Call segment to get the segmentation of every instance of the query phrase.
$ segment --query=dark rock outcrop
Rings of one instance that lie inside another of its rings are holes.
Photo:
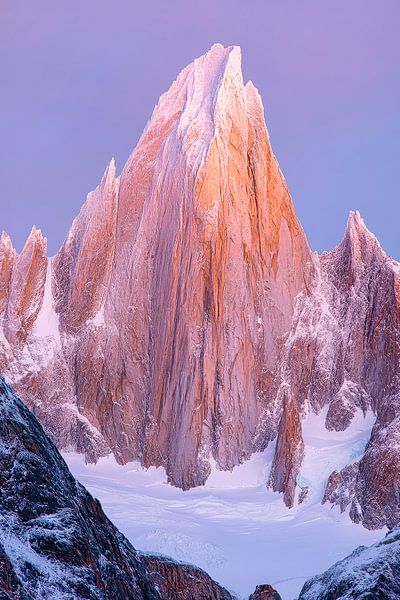
[[[150,577],[155,583],[168,600],[234,600],[234,597],[225,589],[212,580],[210,576],[202,570],[192,565],[176,561],[159,555],[141,554],[141,561],[146,567]]]
[[[281,597],[275,589],[269,585],[266,584],[262,585],[258,585],[255,590],[253,594],[249,598],[249,600],[282,600]]]
[[[397,527],[386,535],[383,540],[369,547],[359,547],[349,556],[334,565],[324,573],[312,578],[304,584],[299,600],[398,600],[400,596],[400,527]]]

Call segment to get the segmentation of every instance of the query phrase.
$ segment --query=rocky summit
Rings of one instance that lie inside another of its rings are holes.
[[[170,482],[185,489],[205,483],[212,463],[227,471],[275,442],[275,457],[266,484],[281,494],[289,508],[307,496],[307,485],[299,476],[305,455],[303,429],[311,414],[321,414],[327,431],[348,429],[356,413],[373,415],[375,422],[369,442],[358,458],[330,475],[323,500],[336,505],[369,528],[395,525],[400,518],[399,383],[400,265],[386,255],[357,212],[351,213],[343,239],[335,249],[319,256],[311,251],[296,215],[285,180],[272,151],[260,97],[253,84],[242,79],[240,48],[217,45],[182,71],[159,102],[135,149],[118,177],[112,160],[97,188],[89,195],[56,256],[47,258],[45,237],[34,227],[21,254],[15,251],[6,233],[0,243],[0,370],[25,400],[59,448],[78,451],[92,461],[111,452],[121,464],[138,459],[145,466],[164,466]]]

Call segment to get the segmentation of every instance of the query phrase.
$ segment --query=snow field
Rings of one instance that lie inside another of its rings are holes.
[[[382,538],[383,531],[369,531],[351,522],[347,514],[341,514],[338,508],[320,504],[327,478],[332,471],[358,458],[367,442],[373,422],[372,414],[362,415],[360,410],[355,416],[350,427],[345,432],[329,432],[324,427],[324,413],[309,416],[303,423],[306,454],[299,478],[299,485],[309,485],[309,493],[301,506],[297,504],[290,510],[285,507],[281,495],[266,490],[265,484],[271,465],[273,453],[272,444],[265,452],[254,454],[251,459],[231,472],[221,472],[213,464],[212,473],[205,486],[184,492],[167,484],[164,470],[153,468],[145,470],[137,462],[119,466],[112,457],[103,458],[95,465],[85,464],[83,456],[73,454],[63,454],[71,471],[101,502],[106,513],[137,549],[167,554],[177,559],[193,563],[205,569],[215,580],[245,599],[254,589],[256,584],[269,583],[278,589],[284,600],[292,600],[297,597],[305,580],[324,570],[362,544],[368,545]]]

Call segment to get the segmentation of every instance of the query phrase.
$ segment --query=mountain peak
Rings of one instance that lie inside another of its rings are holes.
[[[241,49],[237,46],[224,47],[220,44],[214,44],[208,52],[196,59],[182,70],[170,87],[160,98],[147,125],[136,149],[128,162],[128,170],[132,161],[137,161],[137,155],[148,151],[150,143],[164,134],[173,134],[175,147],[174,154],[183,149],[188,158],[188,164],[197,167],[202,163],[214,137],[219,133],[223,136],[228,122],[243,122],[246,109],[246,94],[241,67]]]
[[[116,176],[116,164],[115,159],[113,156],[110,161],[106,167],[103,174],[99,188],[111,183],[115,180]]]
[[[239,46],[233,46],[226,48],[219,43],[213,45],[206,53],[196,59],[182,70],[170,87],[168,91],[162,94],[154,111],[151,121],[156,117],[167,114],[179,106],[186,113],[195,112],[205,103],[212,109],[218,91],[223,81],[227,78],[235,78],[243,84],[241,65],[241,50]]]
[[[241,54],[241,50],[240,46],[233,45],[225,48],[222,44],[217,43],[212,46],[208,52],[197,60],[206,59],[212,60],[215,64],[220,63],[222,67],[222,76],[224,76],[226,72],[224,68],[229,64],[229,67],[235,71],[242,78]]]
[[[230,469],[252,453],[257,421],[263,407],[259,400],[260,381],[264,390],[265,373],[275,368],[280,341],[290,328],[297,295],[303,290],[309,258],[309,248],[267,137],[260,96],[252,84],[243,85],[240,47],[216,45],[184,69],[159,102],[137,146],[118,178],[114,180],[114,161],[107,167],[102,183],[91,192],[49,268],[39,244],[28,246],[14,269],[5,330],[12,347],[37,342],[33,328],[41,306],[53,307],[58,317],[53,360],[39,376],[49,422],[60,423],[61,444],[83,449],[92,459],[112,450],[121,462],[140,458],[145,465],[161,464],[167,468],[169,480],[183,488],[204,483],[211,468],[206,456],[210,450],[221,469]],[[55,396],[48,388],[64,377],[67,384],[58,404],[48,400]],[[60,420],[60,405],[67,406],[65,419]],[[21,288],[29,275],[32,290]],[[64,357],[63,334],[69,345]],[[122,402],[125,409],[116,411],[114,406]],[[92,426],[81,426],[83,416]]]
[[[241,59],[241,50],[240,46],[234,45],[229,46],[225,47],[220,42],[213,44],[207,52],[196,59],[192,64],[203,59],[208,56],[212,56],[217,59],[222,57],[225,58],[232,54],[237,58]]]
[[[3,230],[1,235],[0,238],[0,246],[4,248],[8,248],[12,249],[12,243],[10,235],[5,231]]]
[[[368,257],[379,255],[385,257],[386,255],[375,235],[367,227],[359,211],[350,211],[347,223],[344,237],[338,248],[347,252],[350,251],[352,257],[363,262],[368,262]]]
[[[208,51],[196,59],[181,71],[181,74],[187,71],[192,70],[201,69],[206,65],[210,70],[210,75],[215,75],[216,72],[212,73],[212,69],[218,70],[222,79],[225,75],[225,71],[229,61],[230,67],[235,69],[237,73],[241,75],[241,50],[240,46],[233,45],[225,48],[221,43],[214,43]]]
[[[361,232],[366,232],[372,235],[369,231],[359,211],[355,210],[356,211],[350,210],[349,214],[346,227],[346,231],[350,234],[354,232],[360,233]]]
[[[28,236],[21,254],[25,252],[29,247],[38,245],[42,248],[44,253],[46,253],[47,245],[47,240],[44,236],[41,230],[34,225],[33,226]]]

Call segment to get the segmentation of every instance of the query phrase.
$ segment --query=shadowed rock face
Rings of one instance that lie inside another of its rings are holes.
[[[203,571],[191,565],[175,561],[166,557],[161,557],[157,555],[141,554],[141,561],[146,567],[149,575],[168,600],[235,600],[233,596],[226,590],[217,584]]]
[[[276,590],[275,590],[269,585],[259,585],[254,592],[249,598],[249,600],[281,600],[281,597]]]
[[[0,240],[0,369],[22,395],[59,448],[82,451],[90,461],[112,452],[121,464],[138,458],[145,465],[165,466],[170,483],[186,488],[204,483],[210,471],[210,457],[222,469],[230,469],[276,440],[275,458],[267,484],[283,494],[288,507],[303,499],[308,491],[297,484],[304,452],[302,419],[325,408],[327,430],[346,430],[357,411],[373,411],[377,418],[370,441],[362,458],[330,478],[324,500],[349,508],[351,517],[371,528],[395,524],[400,518],[399,449],[400,265],[387,257],[358,214],[351,212],[344,238],[334,250],[319,256],[310,252],[268,138],[261,100],[252,83],[243,84],[239,48],[216,46],[183,70],[159,102],[142,136],[118,178],[112,160],[98,188],[89,195],[60,250],[52,260],[46,258],[44,237],[34,229],[22,253],[17,256],[6,234]]]
[[[22,600],[56,598],[60,600],[80,599],[113,600],[117,598],[132,600],[169,600],[179,596],[179,600],[208,598],[231,600],[232,596],[201,570],[189,565],[182,565],[164,557],[141,558],[125,538],[106,517],[100,505],[72,476],[56,448],[45,435],[38,422],[0,377],[0,598]]]
[[[85,489],[75,481],[55,447],[46,437],[38,422],[12,393],[0,378],[0,560],[5,566],[0,577],[2,588],[14,598],[42,598],[46,597],[75,598],[98,598],[123,597],[135,599],[149,598],[154,600],[159,597],[135,551],[105,516],[98,501],[93,499]]]
[[[380,542],[368,547],[359,547],[349,556],[334,565],[324,573],[313,578],[306,582],[301,592],[299,600],[351,600],[359,599],[372,600],[397,600],[400,596],[400,530],[398,526],[392,531]]]

